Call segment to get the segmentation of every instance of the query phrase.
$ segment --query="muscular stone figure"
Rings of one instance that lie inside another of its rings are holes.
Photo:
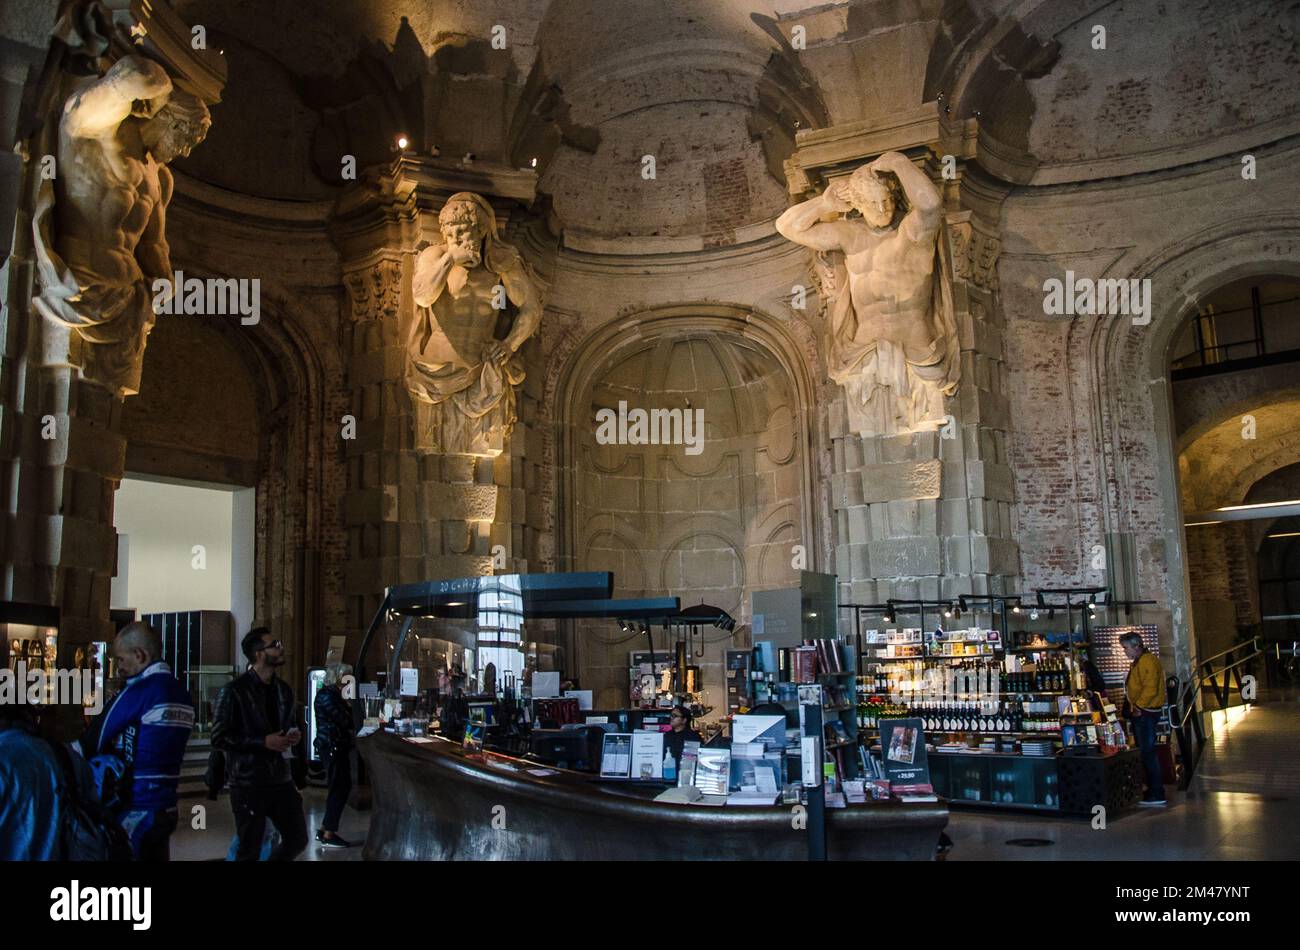
[[[451,454],[497,456],[516,418],[515,389],[525,376],[517,350],[536,331],[542,315],[541,285],[517,250],[497,238],[495,216],[485,198],[463,191],[448,198],[439,216],[442,242],[423,249],[416,261],[412,288],[417,311],[408,337],[407,386],[417,404],[421,447]],[[501,341],[495,336],[507,299],[518,308],[509,332]]]
[[[959,375],[958,342],[951,302],[946,300],[935,256],[941,220],[941,197],[932,182],[901,153],[888,152],[826,189],[822,195],[790,208],[776,221],[776,229],[788,239],[823,252],[835,252],[828,348],[829,375],[846,389],[850,427],[860,435],[893,435],[934,427],[944,420],[944,397],[955,392]],[[899,222],[897,188],[902,190],[908,206]],[[851,210],[859,211],[861,220],[843,217]]]
[[[45,182],[38,200],[34,224],[41,293],[34,303],[46,318],[73,328],[86,344],[82,368],[84,377],[121,395],[138,393],[145,341],[154,323],[152,280],[172,276],[165,230],[165,210],[172,196],[173,178],[165,164],[201,143],[210,125],[208,110],[199,98],[174,88],[164,68],[140,55],[127,55],[96,80],[69,96],[59,124],[55,181]]]

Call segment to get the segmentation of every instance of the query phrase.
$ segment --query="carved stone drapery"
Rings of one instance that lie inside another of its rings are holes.
[[[498,224],[534,199],[536,172],[481,163],[472,166],[402,154],[388,168],[374,169],[338,197],[330,233],[340,251],[344,287],[353,320],[348,333],[347,385],[351,391],[350,415],[356,420],[356,438],[344,441],[349,470],[344,506],[350,553],[344,583],[350,625],[360,630],[372,619],[386,585],[439,578],[490,574],[495,570],[526,570],[527,562],[510,553],[524,548],[523,462],[528,440],[515,434],[496,457],[475,457],[454,447],[439,449],[430,444],[431,414],[445,409],[417,399],[409,388],[410,340],[423,328],[433,329],[426,311],[435,295],[421,267],[447,246],[438,213],[459,192],[488,196]],[[503,343],[497,332],[502,312],[489,308],[492,319],[485,325],[489,341]],[[466,282],[439,290],[450,298],[456,290],[470,303],[468,272]],[[496,247],[482,256],[485,266],[501,262]],[[475,349],[463,343],[477,364],[486,340]],[[518,393],[523,417],[528,395]],[[502,280],[493,271],[488,290]],[[437,326],[445,318],[434,307]]]
[[[777,230],[790,240],[818,250],[818,279],[828,305],[828,375],[844,388],[850,428],[861,436],[890,436],[937,428],[946,418],[945,398],[956,391],[959,375],[958,340],[951,296],[939,258],[943,200],[932,182],[901,153],[889,152],[860,167],[846,179],[832,183],[821,194],[788,210],[776,221]],[[846,216],[855,209],[862,218]]]
[[[56,607],[59,614],[59,667],[71,668],[79,645],[111,638],[110,593],[117,547],[111,499],[124,473],[126,447],[121,428],[123,397],[138,390],[145,336],[153,321],[153,279],[171,276],[163,218],[172,189],[166,163],[192,145],[206,124],[207,105],[219,101],[226,74],[225,60],[214,50],[193,49],[190,30],[163,0],[62,0],[39,78],[24,96],[14,149],[23,159],[18,219],[2,317],[11,365],[0,418],[0,461],[4,462],[7,531],[0,531],[0,561],[9,598]],[[59,706],[74,729],[82,728],[80,709]]]
[[[33,307],[56,331],[68,334],[68,358],[85,380],[120,396],[138,393],[146,339],[155,321],[155,306],[170,293],[159,294],[155,283],[173,279],[164,221],[174,184],[167,163],[201,143],[211,122],[205,99],[216,102],[224,67],[208,67],[198,52],[170,41],[178,22],[164,5],[79,0],[64,4],[54,35],[59,56],[52,57],[41,80],[39,129],[29,144],[29,156],[40,155],[43,167],[32,216],[32,235],[37,277]]]
[[[888,598],[935,598],[1018,589],[1019,554],[1014,532],[1012,476],[1003,451],[1010,425],[1003,388],[1004,379],[1001,306],[997,289],[999,210],[1009,188],[988,174],[979,161],[979,121],[952,119],[937,102],[876,121],[799,132],[795,154],[785,163],[791,195],[795,202],[814,200],[890,149],[903,153],[942,194],[934,276],[951,293],[960,357],[960,388],[946,404],[947,420],[934,432],[863,437],[844,398],[833,399],[829,407],[829,434],[836,447],[830,494],[836,511],[835,562],[843,599],[876,603]],[[809,257],[825,309],[822,325],[833,331],[836,305],[848,287],[848,267],[834,268],[836,252],[823,250]],[[868,316],[880,287],[867,287]]]
[[[442,241],[422,250],[415,262],[413,293],[416,312],[407,341],[406,385],[416,407],[416,449],[451,454],[496,457],[517,420],[515,389],[525,376],[518,350],[538,329],[542,313],[542,284],[514,247],[499,239],[492,206],[478,194],[463,192],[450,196],[438,216]],[[497,331],[504,315],[511,321],[502,339]]]

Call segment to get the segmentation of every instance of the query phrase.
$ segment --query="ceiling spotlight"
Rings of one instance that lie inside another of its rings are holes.
[[[1021,607],[1018,601],[1012,608],[1013,613],[1017,614],[1021,613]]]
[[[1036,620],[1040,617],[1037,608],[1031,608],[1029,614],[1030,620]]]
[[[538,161],[536,157],[532,158],[530,163],[530,167],[537,168]]]
[[[409,139],[404,135],[399,135],[396,141],[398,149],[404,150],[409,146]]]
[[[886,606],[886,608],[882,616],[882,621],[888,624],[892,624],[896,622],[894,608],[892,604]]]
[[[946,618],[953,618],[953,607],[951,603],[944,608],[943,615]]]

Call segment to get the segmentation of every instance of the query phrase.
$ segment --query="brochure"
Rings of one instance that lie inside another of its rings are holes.
[[[695,741],[689,741],[684,743],[682,755],[682,761],[677,764],[678,770],[678,787],[693,787],[698,758],[700,743]]]
[[[626,778],[630,776],[632,752],[632,734],[618,733],[606,733],[603,737],[602,753],[600,775],[604,777]]]
[[[632,733],[631,748],[631,770],[630,777],[634,779],[657,779],[663,777],[664,741],[665,734],[658,731],[640,731]]]
[[[706,795],[727,795],[730,773],[730,749],[701,748],[698,754],[693,785]]]

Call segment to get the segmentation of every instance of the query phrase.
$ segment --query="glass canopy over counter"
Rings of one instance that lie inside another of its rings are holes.
[[[406,674],[408,682],[435,683],[441,675],[464,675],[468,692],[485,691],[489,675],[502,689],[526,682],[533,672],[559,672],[566,666],[560,624],[578,620],[603,618],[625,621],[672,622],[679,612],[679,598],[612,599],[613,575],[608,572],[572,572],[548,574],[511,574],[415,583],[389,588],[362,642],[356,667],[358,681],[374,680],[381,695],[392,699],[411,691],[402,689],[403,669],[416,672]]]

